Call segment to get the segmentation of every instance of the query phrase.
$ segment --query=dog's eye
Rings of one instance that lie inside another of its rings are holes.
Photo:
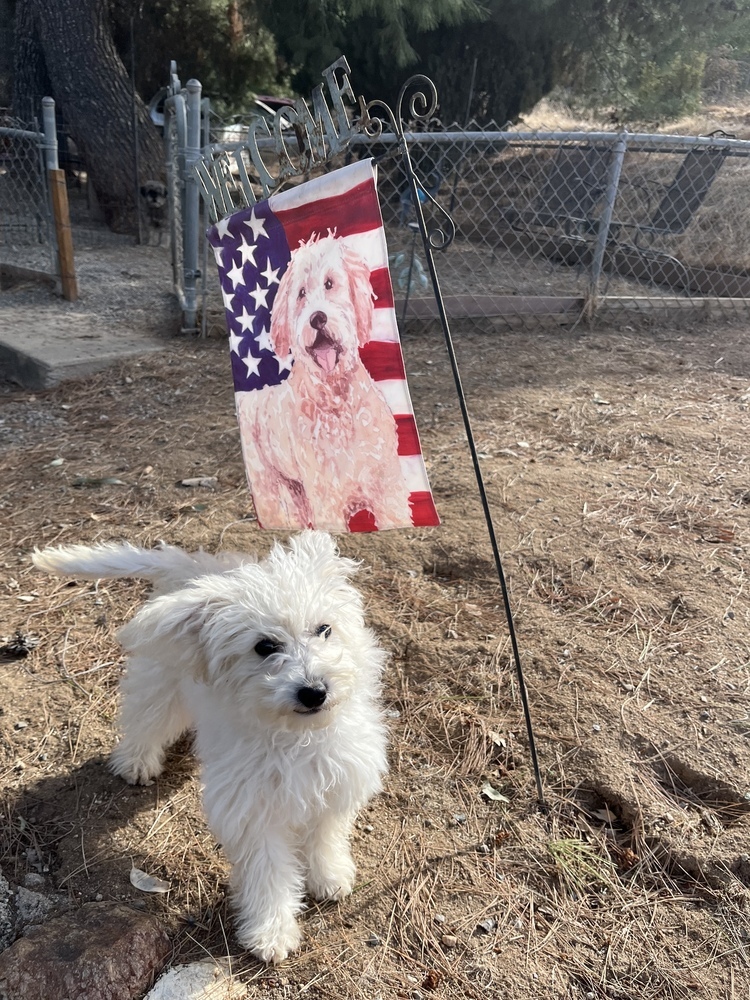
[[[263,658],[267,657],[275,653],[283,651],[283,644],[272,639],[268,638],[263,638],[258,641],[254,647],[256,654]]]
[[[326,290],[330,290],[333,286],[333,281],[329,278],[327,278],[324,283],[324,287]]]
[[[331,626],[327,624],[322,624],[315,629],[314,634],[318,636],[322,635],[326,640],[330,637],[332,630]]]
[[[304,287],[301,287],[298,294],[298,299],[304,299],[306,295],[306,291]]]

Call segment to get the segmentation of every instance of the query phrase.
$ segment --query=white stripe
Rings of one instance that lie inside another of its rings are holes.
[[[374,172],[372,160],[366,159],[342,168],[333,174],[327,174],[270,197],[269,206],[273,212],[297,209],[323,198],[345,195],[351,189],[373,178]]]
[[[374,383],[384,398],[391,411],[395,415],[413,414],[413,409],[409,395],[406,380],[398,379],[400,380],[384,380]]]
[[[342,241],[361,257],[362,257],[372,271],[388,266],[387,249],[382,224],[380,227],[364,232],[342,237]]]
[[[373,318],[372,331],[370,341],[382,341],[392,343],[400,341],[395,313],[392,308],[375,308],[373,312]]]
[[[431,493],[430,487],[423,461],[422,454],[411,456],[400,456],[399,461],[403,477],[409,492],[422,491]]]

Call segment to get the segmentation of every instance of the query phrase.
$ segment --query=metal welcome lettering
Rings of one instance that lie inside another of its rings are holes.
[[[349,77],[350,69],[346,57],[342,56],[322,72],[328,97],[324,94],[324,84],[317,85],[311,96],[311,105],[301,97],[292,105],[280,108],[271,124],[260,116],[252,121],[240,142],[213,144],[194,165],[210,218],[213,223],[238,209],[254,205],[257,200],[253,186],[262,188],[264,199],[287,178],[302,174],[323,163],[345,148],[352,136],[365,130],[370,121],[364,97],[355,98]],[[344,98],[356,107],[358,114],[351,119]],[[252,182],[248,172],[248,159],[258,176]]]

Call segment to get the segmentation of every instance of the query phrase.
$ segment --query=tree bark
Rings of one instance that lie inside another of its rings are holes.
[[[162,180],[165,172],[161,141],[141,99],[135,95],[140,175],[136,184],[133,139],[134,97],[129,77],[114,45],[108,20],[106,0],[16,0],[16,58],[14,104],[19,110],[32,99],[38,104],[42,95],[36,90],[46,75],[68,131],[84,157],[100,205],[110,226],[117,229],[131,228],[136,217],[136,191],[145,180]]]

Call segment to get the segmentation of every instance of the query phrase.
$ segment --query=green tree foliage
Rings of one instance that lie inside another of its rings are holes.
[[[570,27],[569,5],[559,0],[551,14],[550,23],[557,24],[557,34],[562,41],[556,58],[556,82],[568,87],[573,96],[589,106],[614,108],[618,117],[650,119],[672,117],[693,110],[699,99],[703,66],[708,52],[726,42],[746,47],[750,38],[750,0],[575,0],[574,31]]]
[[[134,42],[137,89],[147,100],[167,83],[170,60],[176,60],[182,82],[192,77],[199,79],[218,112],[245,109],[254,93],[275,93],[289,88],[289,81],[280,72],[273,33],[261,22],[255,4],[250,0],[152,0],[148,3],[112,0],[111,15],[115,42],[127,65],[131,65],[131,37]]]

